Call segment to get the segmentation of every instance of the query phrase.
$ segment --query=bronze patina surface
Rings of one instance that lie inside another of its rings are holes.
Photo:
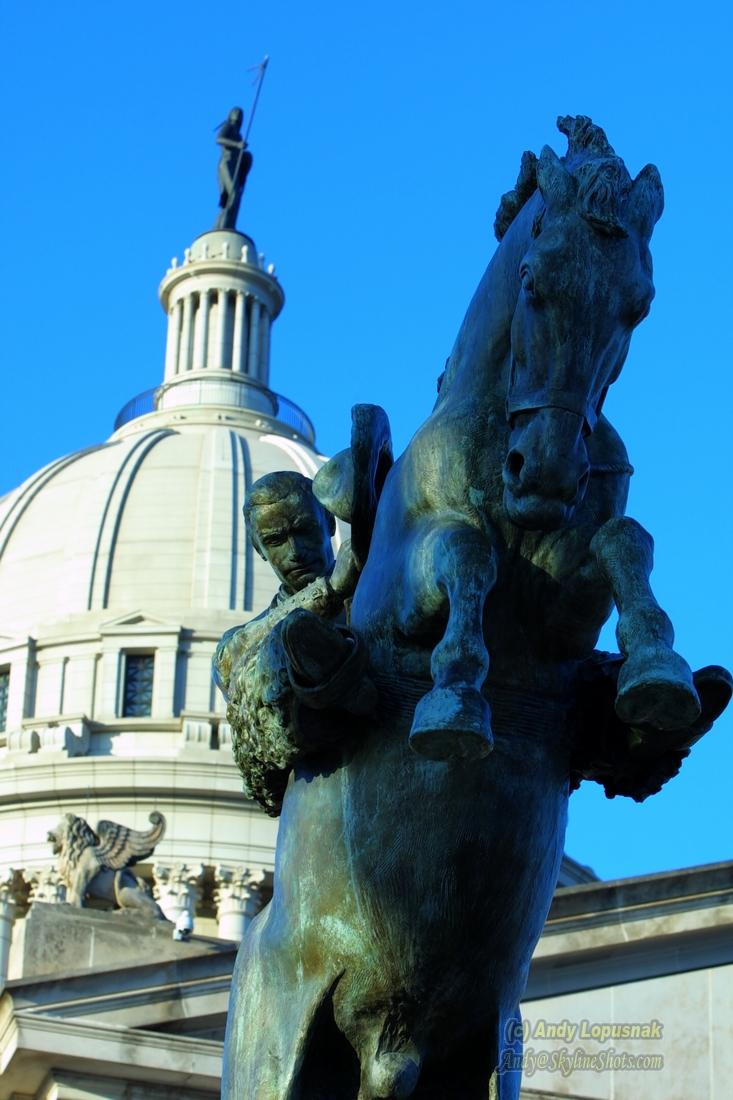
[[[326,548],[327,512],[318,513],[322,542],[303,587],[285,588],[276,614],[223,639],[218,658],[245,779],[253,767],[276,774],[271,813],[282,807],[272,902],[256,917],[239,952],[229,1014],[223,1087],[225,1100],[518,1100],[520,1072],[496,1070],[520,1043],[519,1008],[530,961],[553,895],[563,848],[569,792],[584,778],[602,782],[608,794],[642,799],[659,790],[731,698],[731,676],[714,665],[694,674],[673,647],[673,627],[651,591],[652,539],[637,522],[624,516],[631,469],[624,445],[602,411],[605,394],[621,373],[633,330],[646,315],[654,294],[649,242],[664,203],[659,173],[649,164],[633,179],[599,127],[583,116],[558,120],[569,150],[524,155],[517,186],[502,199],[495,226],[500,243],[472,299],[442,377],[434,410],[393,466],[385,415],[373,405],[354,409],[351,445],[318,473],[312,491],[329,512],[352,522],[352,544],[334,569]],[[620,654],[596,653],[599,631],[616,605]],[[274,513],[281,536],[295,544],[295,501]],[[277,700],[276,733],[263,735],[263,696]],[[249,524],[256,547],[268,555],[261,531]],[[353,592],[348,626],[336,620]],[[358,650],[350,680],[338,678]]]

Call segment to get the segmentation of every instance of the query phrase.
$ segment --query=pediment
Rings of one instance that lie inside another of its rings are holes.
[[[179,632],[182,624],[163,619],[141,609],[126,613],[107,620],[100,625],[100,633],[103,634],[143,630],[166,632]]]

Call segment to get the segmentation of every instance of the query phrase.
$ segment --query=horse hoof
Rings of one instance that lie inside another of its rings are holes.
[[[465,760],[478,760],[488,755],[494,746],[489,705],[480,692],[473,688],[467,687],[447,686],[433,689],[418,702],[415,712],[409,742],[412,749],[418,754],[434,761]]]
[[[685,661],[670,649],[657,655],[641,659],[626,660],[619,674],[615,710],[621,721],[630,726],[650,726],[657,729],[674,731],[689,728],[699,717],[701,712],[700,701],[693,682],[691,670]]]

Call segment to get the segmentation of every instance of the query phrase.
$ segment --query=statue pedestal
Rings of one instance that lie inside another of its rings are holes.
[[[31,907],[25,920],[17,922],[10,955],[8,980],[91,969],[107,970],[131,963],[160,962],[174,958],[206,953],[207,941],[199,937],[190,942],[173,941],[173,925],[168,921],[153,920],[146,916],[121,910],[101,911],[80,908],[63,903],[55,904],[35,902]],[[220,949],[215,940],[211,942],[212,950]]]

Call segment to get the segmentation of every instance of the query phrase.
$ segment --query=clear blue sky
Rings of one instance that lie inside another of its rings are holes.
[[[554,125],[557,114],[587,113],[601,124],[633,174],[650,160],[661,169],[668,205],[653,239],[657,299],[607,405],[636,465],[629,511],[653,533],[657,545],[656,589],[676,625],[679,647],[693,665],[731,663],[731,369],[729,257],[733,254],[730,58],[731,22],[728,5],[540,3],[422,2],[231,4],[216,8],[195,3],[43,3],[4,4],[0,10],[3,196],[0,212],[3,391],[1,493],[59,455],[106,438],[119,406],[163,377],[164,319],[155,291],[169,261],[215,219],[215,127],[235,102],[247,107],[252,90],[246,69],[268,52],[272,59],[251,139],[255,160],[239,222],[276,265],[288,299],[274,332],[272,384],[312,414],[324,453],[345,445],[351,403],[368,400],[386,406],[400,450],[432,406],[435,382],[471,294],[495,246],[491,228],[500,194],[513,185],[522,149],[565,146]],[[730,804],[733,721],[728,717],[697,747],[678,778],[644,806],[605,797],[591,784],[573,798],[568,850],[607,878],[733,857]]]

